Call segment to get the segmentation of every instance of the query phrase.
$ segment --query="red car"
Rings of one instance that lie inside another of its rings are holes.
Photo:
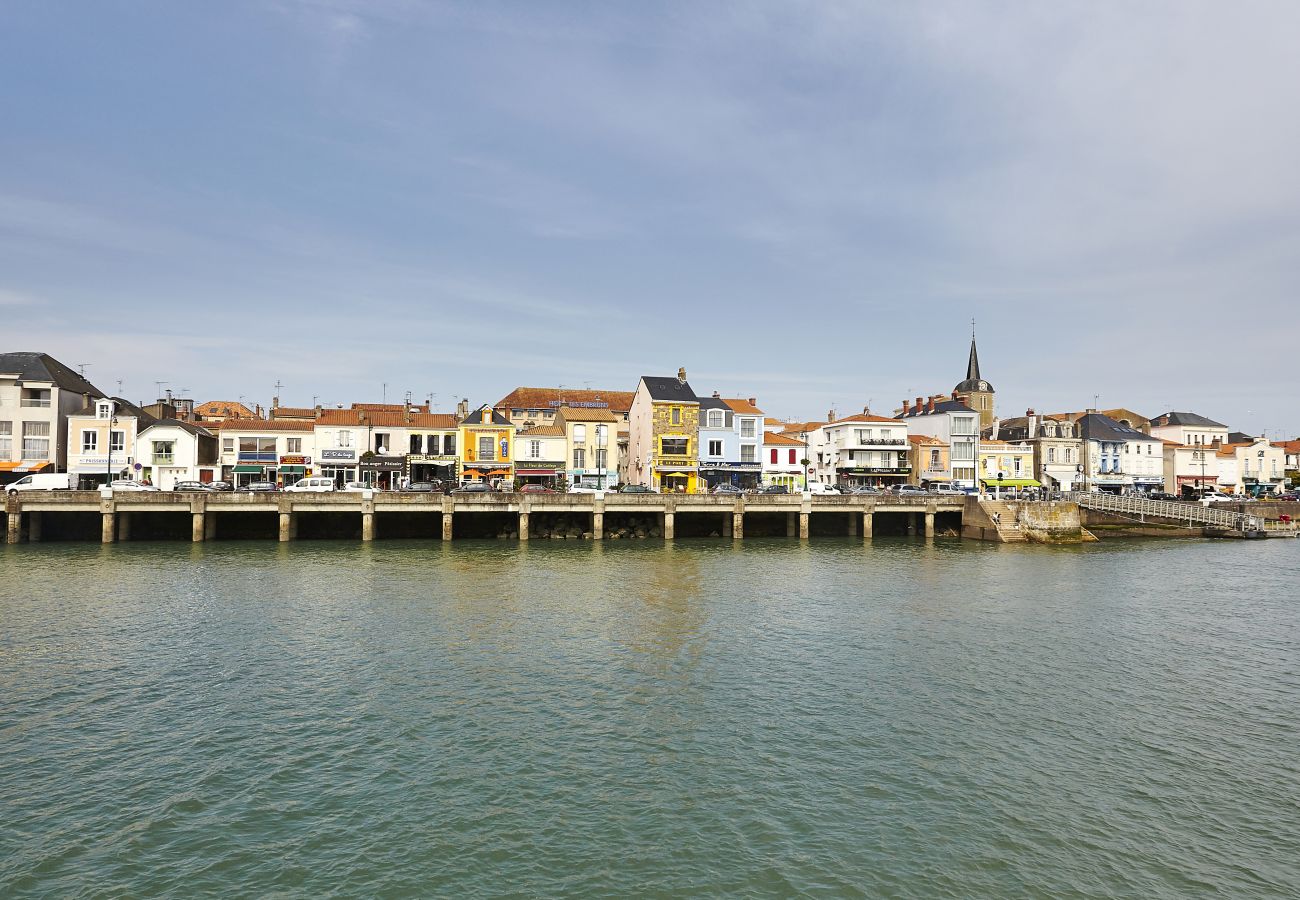
[[[539,484],[525,484],[518,489],[518,493],[531,494],[555,494],[557,491]]]

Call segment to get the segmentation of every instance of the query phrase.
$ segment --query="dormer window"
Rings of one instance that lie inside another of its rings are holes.
[[[111,419],[113,415],[113,404],[109,401],[98,402],[96,409],[96,418],[103,420]]]

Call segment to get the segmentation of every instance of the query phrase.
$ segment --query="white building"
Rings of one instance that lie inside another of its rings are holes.
[[[313,422],[291,420],[227,419],[219,423],[221,478],[239,487],[252,482],[266,481],[275,483],[290,484],[310,473],[317,474],[313,462],[316,454]]]
[[[566,464],[568,441],[565,425],[560,423],[534,426],[518,432],[515,438],[514,460],[516,477],[524,483],[556,487],[566,476]]]
[[[1114,493],[1137,492],[1146,493],[1165,490],[1163,441],[1094,411],[1089,411],[1076,421],[1083,444],[1083,490]]]
[[[567,472],[567,479],[570,485],[580,484],[601,489],[614,488],[619,482],[619,448],[616,434],[619,418],[610,410],[597,407],[563,407],[556,410],[555,423],[562,431],[566,441],[559,458],[561,462],[559,474],[563,475]],[[521,467],[516,449],[517,468]]]
[[[809,448],[814,480],[829,484],[849,486],[885,486],[907,483],[911,472],[910,443],[908,439],[908,422],[865,412],[827,422],[809,433]]]
[[[994,421],[993,427],[985,430],[985,436],[1010,441],[1026,441],[1034,446],[1034,478],[1050,490],[1071,491],[1082,481],[1082,443],[1078,435],[1075,423],[1065,416],[1040,415],[1031,409],[1022,417]]]
[[[783,485],[792,493],[802,491],[805,486],[805,469],[802,461],[806,458],[807,446],[804,441],[792,435],[768,432],[763,435],[763,447],[761,477],[763,486]]]
[[[978,413],[961,400],[945,400],[940,397],[932,397],[927,402],[919,398],[914,406],[905,403],[900,418],[906,422],[909,433],[926,435],[939,439],[949,446],[949,460],[953,483],[964,488],[977,488],[976,471],[979,449]]]
[[[1248,442],[1230,443],[1227,448],[1233,451],[1239,476],[1240,492],[1253,494],[1278,492],[1285,486],[1287,462],[1285,448],[1274,444],[1262,436]]]
[[[69,440],[67,422],[68,416],[81,410],[103,394],[83,377],[47,354],[32,352],[0,353],[0,485],[34,472],[67,470]]]
[[[79,485],[86,488],[116,479],[144,480],[143,465],[138,459],[137,438],[139,433],[157,421],[139,407],[121,398],[97,398],[90,405],[67,417],[69,442],[67,471],[77,476]]]
[[[1195,413],[1170,411],[1151,420],[1150,435],[1184,445],[1223,445],[1229,442],[1229,430],[1227,426]]]
[[[1212,490],[1223,483],[1225,475],[1230,477],[1232,485],[1236,484],[1236,468],[1235,459],[1230,451],[1226,455],[1220,454],[1220,445],[1184,444],[1169,440],[1163,440],[1163,460],[1164,490],[1185,498],[1191,498],[1206,490]],[[1235,492],[1235,487],[1227,489]]]
[[[210,482],[220,480],[221,472],[218,437],[203,426],[177,419],[162,419],[141,430],[136,441],[137,460],[142,466],[141,475],[163,490],[171,490],[177,482],[186,481]]]

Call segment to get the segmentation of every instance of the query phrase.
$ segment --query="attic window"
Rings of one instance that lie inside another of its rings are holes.
[[[108,419],[112,417],[112,404],[107,402],[97,404],[96,413],[96,417],[99,419]]]

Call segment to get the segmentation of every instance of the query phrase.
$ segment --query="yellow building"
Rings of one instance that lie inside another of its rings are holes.
[[[680,368],[677,377],[642,376],[635,393],[629,415],[629,462],[627,469],[629,483],[644,485],[663,492],[696,493],[700,491],[699,467],[699,401],[687,381],[685,370]]]
[[[938,438],[921,434],[908,434],[910,449],[911,475],[910,482],[914,484],[944,482],[952,480],[949,444]]]
[[[459,424],[461,453],[461,481],[483,481],[513,489],[514,473],[514,440],[515,430],[508,417],[488,404],[469,413]]]
[[[1012,442],[999,440],[981,439],[979,446],[979,478],[983,489],[1039,487],[1041,483],[1035,479],[1034,452],[1033,445],[1027,442]]]

